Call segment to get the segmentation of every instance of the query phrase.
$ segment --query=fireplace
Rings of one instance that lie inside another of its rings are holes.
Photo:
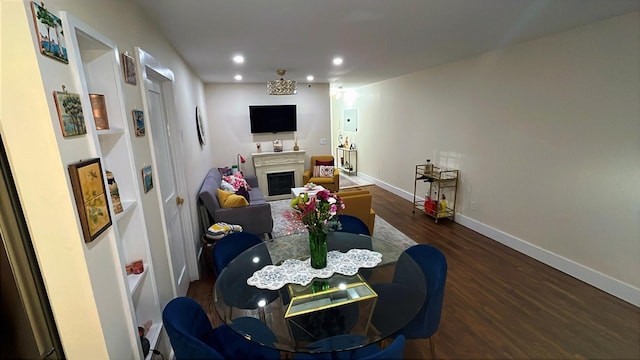
[[[294,171],[289,171],[285,172],[269,173],[267,174],[268,194],[270,196],[274,196],[286,194],[290,194],[291,190],[295,186]]]
[[[260,188],[265,189],[264,194],[267,201],[277,200],[290,198],[291,194],[291,187],[302,187],[302,179],[304,171],[305,155],[305,150],[295,151],[285,151],[279,152],[269,152],[253,153],[252,155],[255,172]],[[284,174],[283,178],[279,177]],[[276,177],[271,179],[274,175]]]

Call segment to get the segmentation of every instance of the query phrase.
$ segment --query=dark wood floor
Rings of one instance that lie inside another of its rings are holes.
[[[373,195],[373,207],[378,215],[417,242],[436,246],[446,255],[449,266],[440,329],[433,337],[437,359],[640,359],[640,309],[451,221],[434,222],[424,214],[412,213],[412,203],[378,187],[368,186]],[[203,305],[215,325],[220,323],[212,303],[213,278],[208,277],[191,283],[188,294]],[[428,340],[409,340],[406,347],[405,359],[430,359]]]

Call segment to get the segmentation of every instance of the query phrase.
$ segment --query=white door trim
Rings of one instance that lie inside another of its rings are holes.
[[[167,97],[173,99],[174,92],[173,88],[174,76],[172,70],[164,66],[151,55],[140,48],[136,46],[136,52],[139,63],[141,91],[144,105],[145,113],[149,114],[147,94],[147,82],[152,77],[156,79],[163,79],[162,85]],[[195,242],[192,238],[192,234],[194,234],[191,217],[191,200],[189,196],[184,196],[184,203],[182,207],[183,238],[185,245],[186,261],[189,274],[189,280],[198,275],[198,264],[196,256]],[[176,143],[171,144],[174,154],[175,159],[182,159],[183,149],[181,138],[182,131],[176,119],[176,111],[174,102],[165,102],[166,114],[170,124],[175,127],[173,132],[181,139],[176,139]],[[185,176],[186,171],[182,162],[174,161],[175,177],[178,190],[180,194],[188,194]],[[168,241],[167,223],[164,217],[164,212],[161,212],[163,225],[163,233],[165,237],[165,242],[166,250],[169,255],[169,261],[171,261],[170,247]],[[154,151],[151,151],[152,160],[154,169],[157,169],[156,161]],[[175,287],[176,279],[174,278],[171,283],[174,288],[174,295],[177,295]],[[162,198],[158,196],[159,206],[162,206]],[[151,133],[146,132],[152,142],[153,140]],[[181,274],[173,274],[172,270],[172,276],[178,276]],[[154,74],[146,74],[150,70]],[[168,265],[172,268],[171,264]]]

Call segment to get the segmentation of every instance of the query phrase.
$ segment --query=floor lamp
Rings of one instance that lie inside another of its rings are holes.
[[[237,163],[238,171],[242,174],[243,174],[241,168],[241,164],[244,164],[246,161],[244,157],[240,154],[238,152],[237,157]]]

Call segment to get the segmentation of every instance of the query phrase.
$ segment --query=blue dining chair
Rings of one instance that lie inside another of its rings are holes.
[[[374,344],[365,347],[355,351],[355,356],[351,359],[371,360],[402,360],[406,341],[405,336],[399,335],[386,347],[381,349],[378,345]]]
[[[262,239],[253,233],[245,232],[235,232],[237,233],[232,233],[216,241],[212,249],[212,255],[214,267],[214,272],[217,277],[228,264],[231,261],[244,251],[258,244],[262,243]]]
[[[431,338],[437,331],[440,324],[447,271],[447,261],[445,255],[438,249],[431,245],[419,244],[406,249],[399,259],[393,279],[392,284],[376,284],[372,286],[379,296],[378,306],[392,306],[392,304],[384,304],[384,302],[392,302],[402,289],[406,289],[407,286],[403,286],[403,280],[413,276],[414,267],[406,265],[406,256],[410,257],[420,266],[426,282],[426,299],[417,314],[409,323],[396,333],[396,335],[403,335],[408,339],[429,338],[432,359],[435,358],[435,349]],[[383,318],[374,312],[372,321],[377,328],[393,322],[393,319]]]
[[[238,281],[238,279],[247,279],[263,266],[273,264],[268,249],[264,246],[256,246],[264,241],[255,234],[246,232],[232,233],[216,241],[212,250],[212,255],[214,266],[214,272],[217,278],[227,265],[245,251],[251,251],[252,257],[256,257],[262,260],[256,263],[250,262],[234,273],[234,278],[224,282],[220,280],[220,285],[226,289],[225,293],[229,304],[233,303],[234,306],[243,309],[249,309],[254,308],[256,303],[261,300],[265,300],[268,305],[279,297],[278,291],[259,289],[253,286],[246,284],[246,281]]]
[[[342,349],[360,346],[366,339],[363,335],[347,334],[326,338],[313,343],[308,346],[309,349],[318,353],[298,354],[294,356],[294,360],[349,360],[353,359],[382,360],[402,360],[406,341],[404,335],[398,335],[387,347],[382,348],[377,344],[373,344],[352,350],[340,351],[331,351],[335,348]]]
[[[245,317],[234,320],[244,329],[252,328],[251,333],[260,334],[249,341],[226,325],[213,328],[206,313],[196,301],[187,297],[178,297],[170,301],[165,307],[162,314],[164,325],[177,360],[190,359],[280,359],[280,352],[261,344],[271,344],[277,340],[272,332],[259,320],[251,317]]]
[[[325,347],[331,345],[327,339],[332,339],[333,342],[338,341],[354,341],[353,337],[348,337],[339,338],[340,334],[351,331],[357,322],[359,315],[359,309],[357,304],[353,303],[349,303],[338,307],[315,311],[305,314],[297,316],[289,321],[291,334],[296,341],[313,342],[315,347]],[[344,345],[337,348],[343,349]]]
[[[338,214],[338,219],[341,224],[341,229],[336,231],[348,232],[350,233],[359,234],[370,235],[369,229],[365,223],[360,219],[354,216],[345,214]]]

